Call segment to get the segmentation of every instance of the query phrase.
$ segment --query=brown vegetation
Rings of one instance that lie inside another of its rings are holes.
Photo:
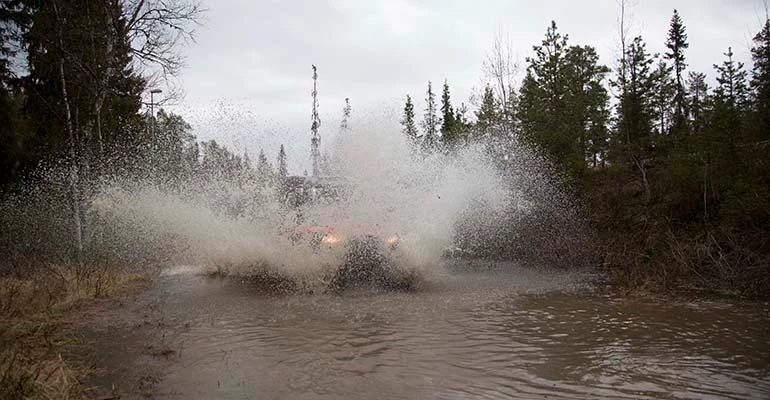
[[[600,233],[599,240],[611,278],[618,287],[630,290],[671,294],[698,293],[724,296],[762,299],[770,296],[770,256],[768,252],[767,228],[723,223],[683,223],[660,209],[666,205],[660,200],[645,205],[643,189],[633,177],[619,170],[598,172],[594,177],[590,209],[592,222]]]
[[[120,295],[142,287],[148,282],[146,275],[139,273],[126,273],[116,268],[101,266],[75,266],[45,265],[38,267],[27,266],[0,278],[0,399],[57,399],[84,398],[84,392],[81,383],[89,371],[85,366],[74,364],[62,358],[61,349],[70,341],[63,329],[77,319],[79,310],[96,300]]]

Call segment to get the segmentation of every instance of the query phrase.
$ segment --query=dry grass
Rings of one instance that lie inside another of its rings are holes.
[[[770,294],[770,257],[753,249],[746,239],[755,235],[739,235],[726,231],[678,232],[665,228],[649,227],[637,232],[620,235],[605,241],[605,260],[614,283],[619,287],[634,292],[664,293],[672,295],[691,295],[767,299]]]
[[[143,287],[147,281],[146,275],[139,273],[128,273],[112,267],[46,265],[42,267],[25,268],[14,274],[0,277],[0,399],[67,399],[84,398],[82,380],[89,371],[85,368],[75,366],[61,358],[61,349],[68,341],[63,328],[77,318],[77,310],[82,306],[99,299],[119,295]]]

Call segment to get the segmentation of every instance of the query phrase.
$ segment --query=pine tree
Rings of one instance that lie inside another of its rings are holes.
[[[277,158],[277,174],[280,180],[288,177],[287,158],[286,153],[283,144],[281,144]]]
[[[577,178],[584,174],[589,160],[594,158],[592,152],[600,146],[602,131],[606,132],[608,95],[602,83],[609,69],[598,63],[598,55],[593,47],[587,46],[568,46],[568,37],[560,35],[553,21],[541,45],[534,47],[535,56],[528,59],[527,74],[522,84],[518,104],[522,139],[545,150],[546,154],[572,178]]]
[[[641,179],[645,194],[645,204],[649,205],[651,198],[651,188],[647,170],[652,148],[654,109],[652,103],[655,86],[655,80],[650,68],[655,59],[646,50],[646,45],[641,37],[636,37],[627,48],[621,63],[624,67],[624,73],[620,74],[613,85],[619,89],[616,115],[616,122],[610,148],[610,159],[637,171]]]
[[[465,103],[461,103],[460,107],[456,108],[454,116],[455,126],[455,130],[457,133],[457,139],[468,140],[468,134],[473,127],[467,117],[468,112],[468,108]]]
[[[441,104],[442,120],[441,131],[443,145],[452,146],[457,139],[456,120],[454,110],[451,104],[449,84],[446,79],[443,85]]]
[[[436,148],[438,132],[438,119],[436,113],[435,95],[432,90],[432,84],[429,80],[426,95],[426,107],[423,119],[423,126],[424,134],[422,142],[423,149],[430,151]]]
[[[713,65],[718,73],[717,80],[718,85],[715,91],[715,102],[723,104],[732,110],[737,111],[744,109],[748,98],[748,91],[746,83],[747,75],[743,63],[734,61],[732,49],[728,47],[728,51],[724,54],[727,59],[720,65]]]
[[[762,29],[753,39],[754,45],[751,50],[753,63],[753,67],[751,81],[751,87],[753,91],[754,101],[754,111],[757,118],[757,132],[756,136],[757,140],[770,140],[770,18],[767,18]]]
[[[684,87],[683,72],[686,68],[684,52],[689,46],[687,39],[687,35],[681,18],[675,9],[671,21],[667,40],[665,44],[668,50],[664,55],[664,58],[672,61],[673,70],[675,77],[674,112],[671,129],[671,134],[674,146],[676,146],[680,135],[683,135],[686,128],[685,91]]]
[[[149,165],[154,166],[153,177],[156,181],[174,186],[191,175],[190,167],[187,163],[185,155],[195,143],[195,138],[191,133],[192,127],[180,116],[161,109],[157,113],[154,131],[154,144],[151,151],[145,156]]]
[[[405,104],[403,112],[403,116],[400,122],[402,126],[402,132],[407,138],[411,144],[416,143],[418,138],[418,133],[415,121],[414,106],[411,97],[407,94]]]
[[[676,83],[671,76],[673,68],[668,66],[663,60],[658,60],[657,68],[652,73],[652,78],[654,83],[654,87],[652,97],[652,106],[654,110],[654,115],[656,130],[654,137],[652,138],[654,145],[663,141],[657,139],[663,138],[671,133],[675,126],[676,112],[676,104],[671,101],[676,95]]]
[[[592,46],[571,46],[568,51],[566,59],[567,63],[565,73],[567,77],[569,98],[569,114],[572,118],[569,129],[573,129],[577,134],[577,148],[574,159],[573,173],[581,173],[586,161],[590,161],[591,165],[595,167],[604,162],[608,137],[609,107],[609,95],[603,82],[606,75],[611,71],[606,66],[599,64],[599,55]]]
[[[488,83],[485,87],[480,108],[476,113],[477,122],[476,123],[476,136],[482,136],[487,135],[489,130],[495,127],[499,122],[499,117],[498,108],[494,92],[491,86]]]
[[[136,147],[151,147],[152,137],[140,130],[142,123],[138,114],[141,104],[141,95],[146,83],[132,67],[132,53],[121,3],[109,2],[96,6],[90,2],[30,2],[25,7],[30,16],[29,30],[23,35],[29,69],[29,79],[25,79],[26,89],[30,94],[25,108],[36,117],[32,128],[36,136],[29,144],[38,149],[41,158],[55,157],[67,152],[68,134],[58,128],[69,110],[76,150],[74,156],[84,169],[81,174],[86,177],[91,169],[96,170],[111,159],[115,169],[125,170],[129,163],[142,163],[136,157]],[[67,100],[62,98],[66,90]]]
[[[257,164],[257,178],[259,183],[263,186],[269,185],[273,183],[275,173],[273,167],[267,158],[265,154],[263,149],[260,149]]]
[[[720,65],[713,65],[718,74],[717,79],[717,86],[714,91],[713,102],[713,109],[714,129],[722,135],[726,135],[724,141],[735,144],[743,140],[744,129],[743,120],[748,102],[747,73],[744,69],[743,63],[734,61],[732,49],[728,47],[728,51],[724,54],[727,59]]]
[[[654,109],[652,103],[655,86],[655,80],[651,69],[654,59],[646,50],[646,45],[641,37],[636,37],[628,47],[624,56],[627,72],[626,76],[619,76],[617,81],[612,83],[621,89],[617,106],[617,121],[616,134],[613,141],[619,153],[625,153],[626,157],[643,157],[650,152],[653,129]],[[630,158],[626,158],[626,161],[631,162]]]
[[[585,126],[586,132],[584,136],[584,147],[585,157],[591,164],[594,168],[606,165],[610,134],[609,129],[610,114],[609,103],[609,95],[602,81],[594,78],[587,87],[586,93],[587,101],[587,109],[585,117]],[[602,69],[601,74],[607,73],[608,69]]]
[[[520,90],[519,116],[521,120],[522,130],[521,135],[523,139],[531,144],[541,146],[553,160],[563,166],[569,154],[574,154],[575,147],[570,136],[575,132],[565,132],[564,126],[567,122],[566,114],[567,86],[565,74],[566,53],[568,49],[567,37],[562,36],[558,31],[556,23],[552,22],[546,32],[546,35],[540,46],[532,46],[536,56],[527,58],[528,66],[526,75]]]

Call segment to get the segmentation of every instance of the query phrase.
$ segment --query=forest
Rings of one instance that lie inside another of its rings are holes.
[[[713,298],[767,299],[770,294],[770,18],[752,36],[751,66],[736,60],[732,48],[715,49],[713,70],[695,71],[688,67],[687,16],[673,10],[663,54],[652,54],[643,36],[629,37],[625,24],[625,2],[620,1],[619,58],[611,65],[603,65],[595,46],[574,43],[553,21],[522,65],[523,79],[506,43],[496,40],[482,67],[487,83],[475,98],[453,103],[448,79],[438,91],[429,80],[425,92],[407,94],[392,137],[408,141],[416,157],[439,153],[449,159],[468,147],[483,144],[501,176],[512,180],[521,172],[510,155],[523,146],[537,154],[540,173],[553,178],[575,206],[575,218],[555,212],[527,218],[511,214],[497,220],[503,224],[474,243],[457,243],[475,261],[514,260],[533,270],[542,263],[550,273],[589,269],[607,277],[612,293]],[[104,323],[80,314],[83,304],[98,308],[103,300],[141,292],[151,286],[151,274],[181,246],[196,246],[180,240],[178,231],[159,236],[143,228],[145,220],[113,221],[95,211],[110,190],[131,198],[132,190],[150,192],[149,201],[166,201],[155,193],[199,201],[229,219],[274,212],[268,198],[285,190],[289,158],[304,159],[312,154],[287,154],[282,144],[276,155],[260,151],[255,158],[212,141],[199,141],[189,123],[165,107],[183,96],[167,84],[184,68],[183,50],[193,39],[207,9],[195,0],[0,0],[0,398],[84,398],[87,368],[62,355],[63,348],[74,343],[71,326]],[[618,319],[614,307],[604,320],[620,323],[618,343],[632,343],[625,330],[639,321]],[[183,356],[172,348],[140,342],[153,359]],[[340,132],[355,136],[349,98],[341,112]],[[634,355],[623,346],[603,345],[580,352],[581,356],[622,347],[622,360]],[[408,305],[400,308],[423,310],[418,329],[442,310]],[[507,338],[520,309],[499,316]],[[542,331],[552,333],[551,306],[531,315],[533,320],[547,315]],[[308,133],[318,133],[316,88]],[[574,327],[536,342],[537,348],[558,336],[574,340]],[[351,297],[357,317],[381,312],[360,312],[364,297]],[[320,165],[313,164],[313,176],[328,169],[326,155],[319,155]],[[521,348],[518,342],[491,346],[496,356],[505,348]],[[709,319],[708,329],[686,327],[687,347],[695,332],[714,328]],[[425,110],[415,110],[414,96],[424,96]],[[135,326],[155,326],[144,313]],[[714,369],[708,363],[704,381],[715,379]],[[603,296],[586,308],[607,307]],[[647,370],[668,372],[666,361]],[[148,392],[144,375],[138,384],[143,394]],[[746,352],[762,357],[759,344]],[[588,337],[605,336],[606,331],[590,331]],[[176,317],[157,320],[158,329]],[[662,346],[637,353],[661,353]],[[710,357],[682,357],[700,363]],[[221,225],[213,241],[221,245]],[[708,351],[713,353],[715,339],[707,342]],[[185,202],[164,204],[172,209]],[[126,241],[125,231],[137,232]],[[248,326],[254,325],[251,307]],[[581,311],[562,317],[570,320]],[[456,337],[469,337],[466,329]]]
[[[447,80],[438,94],[428,81],[423,115],[416,114],[411,95],[407,95],[400,121],[404,134],[423,151],[452,151],[475,141],[493,138],[502,155],[508,142],[525,143],[548,159],[566,188],[578,199],[584,216],[596,232],[595,263],[605,268],[619,286],[669,292],[698,290],[758,298],[770,292],[770,73],[770,20],[754,35],[751,67],[736,61],[730,48],[715,52],[713,71],[691,71],[687,63],[688,36],[684,17],[674,9],[663,54],[650,54],[643,37],[628,37],[620,26],[621,56],[614,65],[601,65],[594,46],[573,44],[553,21],[524,64],[524,80],[514,81],[514,64],[498,42],[483,65],[489,81],[473,107],[453,105]],[[184,64],[179,49],[192,37],[203,7],[185,2],[4,0],[0,9],[0,185],[4,205],[3,258],[12,268],[41,261],[86,262],[99,258],[99,246],[89,229],[87,209],[97,187],[109,181],[150,182],[167,190],[181,191],[183,181],[231,182],[258,187],[275,186],[288,174],[285,151],[269,156],[261,151],[255,162],[212,141],[198,143],[188,122],[143,98],[164,76],[177,74]],[[46,224],[18,222],[28,218],[7,205],[19,199],[56,210]],[[486,257],[507,258],[505,241]],[[343,124],[346,130],[350,109],[347,104]],[[713,88],[708,84],[709,76],[717,78]]]
[[[407,95],[402,119],[403,133],[425,148],[449,149],[485,137],[503,138],[498,143],[519,141],[538,149],[553,163],[567,188],[583,201],[582,211],[598,234],[595,252],[619,287],[675,293],[706,292],[765,298],[770,291],[770,19],[753,38],[752,67],[735,60],[731,47],[716,55],[713,71],[692,71],[687,68],[688,37],[683,17],[674,9],[663,54],[650,54],[642,36],[627,38],[621,24],[621,57],[614,66],[601,65],[594,46],[570,44],[568,35],[560,32],[555,21],[547,29],[543,41],[532,48],[534,54],[526,59],[525,76],[519,86],[511,80],[513,63],[499,42],[485,63],[491,81],[484,89],[478,110],[469,115],[466,106],[452,107],[448,82],[444,83],[439,105],[430,82],[427,89],[425,112],[419,128],[411,97]],[[709,87],[708,74],[716,78],[717,85]]]

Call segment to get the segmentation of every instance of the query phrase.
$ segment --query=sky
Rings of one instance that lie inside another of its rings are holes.
[[[569,45],[594,45],[603,64],[614,67],[619,54],[619,0],[387,0],[381,1],[349,0],[203,0],[207,9],[195,38],[183,51],[188,61],[178,81],[186,95],[166,108],[186,118],[199,140],[215,139],[237,153],[247,151],[253,160],[262,148],[270,160],[274,160],[282,143],[287,147],[290,173],[300,173],[309,166],[312,74],[311,64],[318,66],[322,148],[337,134],[345,98],[349,98],[353,109],[352,128],[376,125],[379,120],[397,124],[407,93],[414,99],[417,118],[421,119],[427,82],[431,80],[437,93],[445,79],[449,82],[453,104],[466,103],[473,112],[471,97],[485,85],[482,63],[498,36],[508,41],[520,69],[515,81],[520,82],[526,68],[526,58],[532,54],[532,46],[540,43],[550,22],[555,20],[561,33],[569,35]],[[652,53],[662,53],[673,9],[677,9],[685,24],[690,45],[685,54],[689,71],[705,72],[714,81],[713,64],[721,63],[729,46],[749,70],[752,39],[759,30],[766,14],[766,0],[628,0],[628,36],[642,35]]]

